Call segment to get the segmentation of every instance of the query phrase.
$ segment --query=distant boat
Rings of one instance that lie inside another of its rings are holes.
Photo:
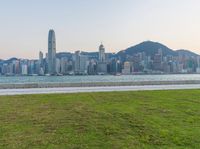
[[[105,73],[98,73],[98,75],[105,75]]]
[[[117,73],[113,76],[121,76],[121,73]]]
[[[63,74],[58,73],[57,76],[63,76]]]
[[[66,74],[72,76],[75,75],[74,72],[70,71],[72,72],[69,72]]]

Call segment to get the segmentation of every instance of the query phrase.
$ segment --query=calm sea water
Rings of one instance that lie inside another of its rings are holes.
[[[114,76],[110,75],[106,76],[14,76],[10,77],[0,76],[0,84],[17,84],[37,83],[77,83],[96,82],[128,82],[147,81],[169,81],[188,80],[200,80],[200,74],[179,74],[177,75],[130,75]]]

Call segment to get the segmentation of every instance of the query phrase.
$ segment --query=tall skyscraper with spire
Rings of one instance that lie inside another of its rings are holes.
[[[105,55],[105,49],[102,43],[101,44],[99,47],[99,62],[105,62],[105,58],[106,60]]]
[[[107,74],[107,64],[106,60],[105,49],[102,43],[101,44],[99,47],[99,59],[97,67],[97,72],[100,74]]]
[[[54,30],[50,29],[52,30],[49,30],[48,41],[48,73],[52,75],[55,75],[56,73],[56,39]]]

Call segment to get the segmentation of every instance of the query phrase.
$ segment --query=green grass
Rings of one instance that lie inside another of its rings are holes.
[[[71,94],[39,95],[7,96],[0,96],[0,148],[6,149],[44,148],[61,149],[65,148],[74,149],[85,149],[89,148],[93,149],[97,148],[102,149],[134,149],[147,148],[158,149],[162,148],[171,149],[200,148],[200,90],[178,90],[174,91],[152,91],[130,92],[91,93]]]

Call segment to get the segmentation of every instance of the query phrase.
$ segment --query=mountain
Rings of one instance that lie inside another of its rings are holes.
[[[156,54],[160,48],[161,50],[162,48],[163,56],[169,55],[173,55],[173,56],[177,55],[177,53],[171,49],[164,45],[160,43],[156,42],[148,41],[144,41],[146,42],[143,42],[139,44],[126,49],[127,50],[121,51],[118,53],[119,58],[120,57],[126,57],[126,55],[133,55],[140,52],[145,52],[147,56],[152,56]]]
[[[199,56],[199,55],[195,53],[188,50],[180,49],[182,50],[176,50],[176,53],[179,55],[185,56],[186,55],[192,57],[194,57]]]
[[[12,58],[11,58],[7,60],[6,60],[3,62],[9,63],[13,61],[18,60],[18,59],[14,57]]]

